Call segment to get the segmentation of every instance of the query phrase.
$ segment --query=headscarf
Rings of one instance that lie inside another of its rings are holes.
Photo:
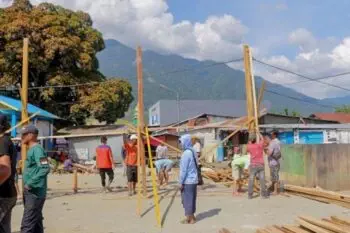
[[[191,137],[189,134],[186,134],[180,137],[180,139],[181,145],[183,150],[191,149],[192,148],[192,144]]]

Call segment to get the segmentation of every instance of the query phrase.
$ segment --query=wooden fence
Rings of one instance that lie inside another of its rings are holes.
[[[282,148],[281,173],[281,179],[285,183],[309,187],[320,187],[328,190],[332,190],[336,191],[341,190],[350,190],[350,144],[333,144],[311,145],[295,145],[284,145]]]

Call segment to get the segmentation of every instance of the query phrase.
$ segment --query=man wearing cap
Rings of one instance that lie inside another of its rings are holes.
[[[129,142],[124,144],[124,148],[126,152],[126,155],[124,163],[126,164],[127,168],[126,172],[127,174],[128,186],[129,196],[131,196],[136,193],[136,185],[138,181],[137,152],[137,136],[135,135],[131,135],[130,138]],[[125,139],[124,142],[126,141]]]
[[[11,216],[12,208],[15,206],[17,198],[17,194],[15,186],[16,160],[16,151],[10,137],[6,132],[6,130],[10,129],[7,119],[5,115],[0,115],[0,233],[11,233]]]
[[[23,174],[24,188],[24,212],[22,220],[21,233],[44,233],[42,210],[45,202],[47,189],[47,176],[50,170],[48,158],[42,146],[38,144],[37,138],[39,133],[37,128],[31,124],[22,129],[21,133],[22,137],[22,144],[28,145],[27,157],[25,161],[25,166]]]

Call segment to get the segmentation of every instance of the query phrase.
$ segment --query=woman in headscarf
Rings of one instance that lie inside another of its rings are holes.
[[[179,180],[182,198],[182,202],[185,212],[186,219],[181,222],[187,224],[194,224],[196,220],[194,215],[196,211],[197,188],[198,180],[198,159],[197,155],[192,146],[191,137],[190,135],[185,135],[180,138],[180,142],[183,150],[183,153],[181,157],[180,166],[180,176]]]

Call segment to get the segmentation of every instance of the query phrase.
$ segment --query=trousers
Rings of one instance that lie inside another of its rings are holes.
[[[112,168],[100,168],[99,171],[101,177],[101,181],[102,187],[105,187],[106,185],[106,173],[108,176],[109,180],[109,184],[111,184],[114,178],[114,172]]]
[[[0,198],[0,233],[11,233],[11,214],[12,210],[16,203],[17,197],[13,197],[9,198]]]
[[[261,196],[263,197],[267,197],[266,187],[265,180],[265,174],[264,165],[258,166],[251,166],[250,169],[248,188],[248,197],[252,197],[254,190],[253,191],[255,177],[257,176],[259,179],[260,184],[260,188]]]
[[[42,212],[44,205],[45,201],[45,197],[39,197],[29,191],[25,190],[23,195],[24,195],[23,199],[24,203],[24,211],[22,221],[21,229],[21,233],[44,233],[43,221],[43,217]]]

